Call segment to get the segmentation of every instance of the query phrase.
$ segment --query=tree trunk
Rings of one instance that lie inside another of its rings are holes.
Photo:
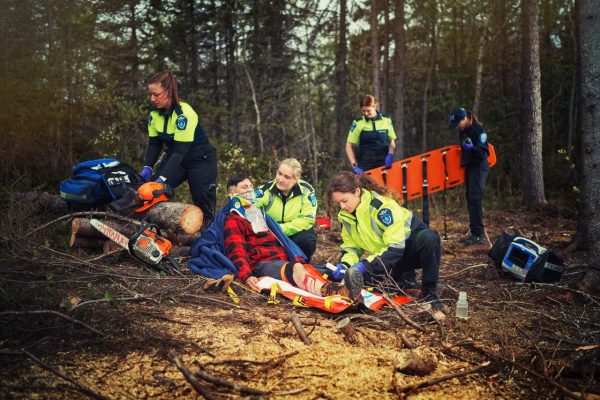
[[[370,43],[372,58],[372,74],[373,94],[379,102],[381,99],[380,66],[380,51],[378,37],[378,0],[372,0],[370,15]]]
[[[431,87],[436,64],[437,50],[437,1],[435,0],[431,3],[433,8],[431,18],[431,27],[430,64],[427,73],[425,85],[423,89],[422,113],[422,144],[421,149],[423,152],[427,151],[428,143],[427,138],[428,104],[428,97]]]
[[[600,254],[600,65],[598,61],[600,57],[600,0],[580,0],[579,7],[580,50],[581,80],[581,141],[582,153],[581,208],[580,213],[579,230],[581,241],[581,247],[590,249],[594,254]]]
[[[389,15],[389,0],[380,0],[382,4],[382,8],[384,15],[384,25],[383,48],[383,72],[381,81],[382,89],[380,104],[380,109],[389,112],[389,78],[390,64],[389,55],[389,46],[390,42],[389,37],[390,24]]]
[[[482,83],[483,63],[483,59],[485,48],[485,27],[481,29],[481,34],[479,39],[479,43],[476,64],[476,71],[475,92],[475,96],[472,111],[474,115],[479,115],[479,109],[481,93]]]
[[[539,9],[538,0],[522,0],[522,111],[523,144],[522,150],[523,190],[523,204],[538,206],[546,203],[544,188],[542,153],[542,119],[541,96],[541,77],[539,57]]]
[[[161,202],[153,206],[147,213],[149,222],[155,223],[163,229],[171,229],[175,232],[183,232],[187,234],[194,234],[198,232],[202,226],[203,222],[203,214],[200,208],[194,205],[175,202]]]
[[[337,136],[331,139],[330,144],[342,143],[342,147],[338,146],[335,151],[336,158],[342,155],[346,140],[346,136],[349,125],[347,109],[346,76],[347,72],[346,63],[347,54],[346,39],[346,0],[339,0],[339,7],[338,34],[338,42],[336,52],[336,59],[335,64],[337,87],[338,90],[336,102],[337,128]]]
[[[395,131],[397,136],[396,143],[396,157],[402,159],[406,153],[404,147],[404,80],[405,58],[406,41],[404,25],[405,23],[404,0],[395,0],[395,11],[394,36],[395,46],[393,60],[394,64],[393,68],[394,86],[394,98],[393,119]]]

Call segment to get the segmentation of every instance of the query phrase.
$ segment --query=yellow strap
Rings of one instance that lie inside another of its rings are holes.
[[[303,296],[296,296],[293,301],[293,305],[299,307],[308,307]]]
[[[277,292],[279,289],[279,287],[277,283],[273,283],[271,287],[270,294],[267,303],[270,304],[279,304],[279,300],[276,297]]]
[[[324,308],[325,306],[326,310],[330,310],[331,308],[331,303],[333,300],[334,299],[338,299],[346,301],[350,304],[354,303],[353,302],[350,298],[344,296],[338,295],[330,295],[332,296],[327,296],[324,301]]]
[[[235,304],[239,303],[240,301],[240,299],[236,294],[230,286],[229,288],[228,286],[227,291],[228,294]]]

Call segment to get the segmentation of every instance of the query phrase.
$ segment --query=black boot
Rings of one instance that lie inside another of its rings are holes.
[[[422,301],[426,302],[430,304],[433,310],[444,310],[445,306],[443,302],[438,295],[436,287],[432,285],[428,285],[424,283],[422,293]]]

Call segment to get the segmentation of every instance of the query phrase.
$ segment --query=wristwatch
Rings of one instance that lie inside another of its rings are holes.
[[[352,163],[351,165],[352,167],[356,167],[357,165],[356,161],[355,163]]]

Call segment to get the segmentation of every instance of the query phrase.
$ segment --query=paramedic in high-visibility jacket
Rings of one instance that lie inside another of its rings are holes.
[[[144,166],[140,174],[146,181],[153,179],[158,182],[164,182],[175,188],[187,179],[194,204],[201,208],[204,215],[204,226],[208,226],[214,217],[216,201],[217,158],[215,149],[210,143],[199,122],[198,116],[191,106],[179,98],[177,84],[173,74],[169,69],[154,75],[148,80],[147,87],[151,102],[155,109],[148,115],[148,127],[149,141],[144,160]],[[165,157],[158,167],[154,172],[155,165],[164,147],[165,151]]]
[[[353,121],[347,137],[346,149],[346,154],[354,172],[357,174],[361,174],[368,170],[385,165],[386,168],[391,168],[394,156],[396,135],[393,127],[391,118],[379,112],[378,109],[379,105],[375,97],[371,95],[366,95],[361,98],[359,102],[362,116]]]
[[[317,208],[317,200],[314,188],[308,183],[300,178],[303,170],[299,161],[293,158],[289,158],[280,162],[275,179],[262,186],[257,192],[257,205],[263,208],[267,214],[279,224],[284,234],[294,241],[306,255],[309,261],[316,250],[317,238],[313,227],[315,223]]]
[[[437,293],[441,252],[440,238],[438,233],[428,228],[426,224],[409,210],[399,205],[387,189],[379,185],[368,176],[344,171],[335,175],[330,183],[329,191],[332,198],[340,207],[338,218],[341,225],[341,235],[343,242],[340,249],[342,257],[330,277],[335,280],[344,280],[353,301],[360,301],[363,285],[374,286],[388,279],[399,282],[403,273],[417,269],[422,269],[421,293],[424,301],[430,302],[433,308],[440,309],[445,308]]]

